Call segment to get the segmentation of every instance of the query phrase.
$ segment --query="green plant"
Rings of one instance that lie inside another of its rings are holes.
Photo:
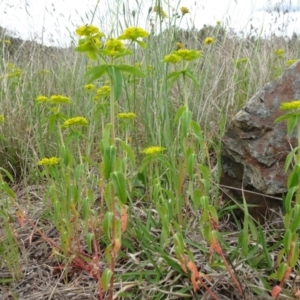
[[[284,227],[285,231],[282,243],[283,248],[279,253],[277,261],[278,267],[277,272],[271,276],[274,277],[281,283],[272,289],[272,295],[274,299],[278,299],[283,288],[285,282],[290,276],[298,261],[299,254],[298,231],[300,227],[300,157],[300,121],[299,116],[300,100],[295,100],[290,102],[283,102],[280,107],[282,110],[287,111],[284,115],[276,119],[275,122],[287,121],[287,132],[290,136],[296,127],[297,139],[298,143],[287,156],[285,166],[285,172],[291,171],[288,177],[287,185],[288,191],[284,199],[284,210],[285,214],[284,219]],[[299,291],[294,291],[295,296],[299,294]],[[296,201],[293,203],[293,198]]]

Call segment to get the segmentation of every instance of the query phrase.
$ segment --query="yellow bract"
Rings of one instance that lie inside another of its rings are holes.
[[[100,32],[99,28],[95,26],[91,25],[85,25],[80,27],[76,30],[76,34],[79,36],[97,36],[99,38],[103,37],[105,35],[101,32]]]
[[[181,57],[183,60],[190,61],[198,58],[201,57],[202,54],[201,51],[197,50],[181,49],[173,53]]]
[[[129,113],[121,113],[117,114],[117,118],[122,119],[132,119],[136,118],[136,114],[132,112],[127,112]]]
[[[285,52],[283,49],[276,49],[278,50],[274,50],[274,54],[279,57],[283,57],[283,56]]]
[[[143,150],[141,152],[147,155],[152,155],[160,153],[166,150],[166,148],[158,146],[153,146],[146,148]]]
[[[60,95],[52,95],[49,100],[50,103],[53,104],[69,104],[71,102],[70,98]]]
[[[119,51],[123,50],[124,48],[124,44],[121,40],[117,39],[110,38],[112,39],[108,39],[105,44],[106,44],[106,49],[110,50]]]
[[[68,119],[63,123],[62,127],[69,127],[75,125],[84,126],[88,125],[88,122],[86,118],[82,117],[78,116],[80,117],[76,117]]]
[[[159,16],[163,18],[166,18],[167,16],[167,15],[161,6],[154,6],[153,11]]]
[[[150,34],[143,29],[139,27],[130,27],[126,29],[125,29],[121,36],[117,37],[120,39],[124,39],[135,40],[139,38],[144,38],[148,36]]]
[[[205,38],[203,42],[205,45],[209,45],[215,43],[215,39],[212,37],[209,37]]]
[[[38,162],[38,165],[44,166],[47,165],[55,165],[59,163],[59,158],[55,157],[50,157],[52,158],[44,158]]]
[[[0,115],[0,123],[4,123],[5,121],[5,117],[2,115]]]
[[[84,90],[89,91],[94,90],[96,88],[94,84],[87,84],[83,86]]]
[[[184,15],[190,12],[188,8],[186,7],[182,7],[180,8],[182,15]]]
[[[104,85],[106,86],[103,86],[99,89],[97,91],[95,97],[94,95],[94,100],[98,100],[103,97],[107,97],[110,96],[111,89],[110,86]]]
[[[286,65],[289,66],[290,66],[297,62],[299,60],[295,59],[290,59],[286,61]]]
[[[174,63],[174,64],[180,61],[181,60],[183,59],[179,56],[175,54],[169,54],[171,55],[166,55],[163,60],[163,62],[170,63]]]
[[[300,109],[300,100],[296,100],[289,102],[285,102],[281,103],[280,108],[282,110],[288,111],[292,110],[296,110]]]
[[[48,97],[41,95],[39,96],[34,100],[39,103],[43,103],[48,101]]]

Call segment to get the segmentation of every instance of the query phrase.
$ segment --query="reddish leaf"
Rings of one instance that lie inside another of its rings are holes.
[[[127,211],[128,207],[124,205],[123,207],[122,205],[121,212],[121,220],[122,228],[122,232],[126,232],[125,231],[127,227],[128,217]]]
[[[271,297],[272,295],[273,299],[276,299],[280,293],[282,289],[279,285],[278,285],[274,287],[271,292]]]
[[[24,222],[25,218],[24,213],[20,210],[19,209],[16,213],[16,215],[21,226],[22,227],[24,226]]]

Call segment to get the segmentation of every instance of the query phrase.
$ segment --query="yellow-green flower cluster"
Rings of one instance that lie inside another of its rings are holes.
[[[82,52],[86,52],[89,58],[95,60],[97,59],[97,54],[99,50],[102,46],[102,44],[99,38],[87,37],[79,40],[78,45],[75,49],[75,51]]]
[[[297,59],[290,59],[286,61],[286,65],[289,66],[290,66],[297,62],[299,60]]]
[[[43,95],[38,96],[35,100],[37,103],[44,103],[48,101],[49,99],[49,98]]]
[[[180,8],[182,15],[188,14],[190,12],[188,8],[186,7],[182,7]]]
[[[205,45],[209,45],[215,43],[215,39],[212,37],[206,37],[203,42]]]
[[[248,60],[248,58],[244,57],[239,59],[238,59],[234,61],[234,62],[237,67],[241,65],[246,63]]]
[[[48,101],[52,104],[70,104],[71,102],[70,98],[62,95],[52,95]]]
[[[182,58],[178,55],[174,53],[172,54],[166,55],[163,60],[163,62],[176,64],[178,62],[182,60]]]
[[[11,42],[9,39],[5,39],[5,40],[0,39],[0,42],[2,42],[8,45],[12,43]]]
[[[155,67],[152,65],[148,65],[148,71],[153,72],[155,71]]]
[[[86,52],[89,58],[96,60],[97,58],[97,54],[99,50],[102,46],[102,44],[100,40],[104,35],[99,29],[98,27],[91,25],[85,25],[80,27],[76,30],[76,34],[81,37],[79,41],[78,40],[78,45],[75,49],[75,51],[82,52]]]
[[[300,100],[293,100],[295,101],[287,102],[282,102],[280,106],[280,109],[283,110],[288,111],[292,111],[299,110],[300,108]]]
[[[177,42],[176,45],[177,50],[182,49],[184,48],[183,44],[179,42]]]
[[[22,69],[18,68],[16,68],[16,67],[13,63],[9,63],[7,64],[8,74],[1,76],[0,78],[17,78],[21,76],[22,74]]]
[[[174,64],[182,60],[187,61],[189,61],[194,60],[201,57],[202,55],[201,51],[195,50],[184,49],[180,49],[176,51],[174,51],[170,54],[165,56],[163,60],[163,62],[170,63],[174,63]]]
[[[283,49],[276,49],[278,50],[274,50],[274,53],[277,57],[281,57],[279,58],[283,57],[283,56],[285,52]]]
[[[117,114],[117,118],[120,119],[132,119],[136,118],[136,114],[132,112],[127,112],[129,113],[121,113]]]
[[[4,123],[5,121],[5,117],[2,115],[0,115],[0,123]]]
[[[104,97],[108,97],[110,96],[111,88],[110,86],[105,85],[103,86],[99,89],[97,91],[95,97],[94,95],[94,100],[99,100],[99,99]]]
[[[48,158],[44,158],[38,162],[38,165],[42,166],[51,165],[57,165],[59,162],[59,158],[55,157],[52,157]]]
[[[41,75],[51,74],[50,73],[50,71],[45,69],[44,70],[40,70],[37,72]]]
[[[66,128],[72,126],[77,125],[81,126],[85,126],[88,125],[88,122],[86,118],[79,116],[77,117],[71,118],[66,120],[63,124],[62,127]]]
[[[126,29],[125,29],[121,36],[118,37],[118,39],[126,39],[135,41],[136,40],[139,38],[144,38],[148,36],[150,34],[143,29],[139,27],[130,27]]]
[[[154,155],[162,152],[166,150],[166,148],[158,146],[153,146],[146,148],[143,150],[141,152],[147,155]]]
[[[123,54],[126,52],[125,46],[124,43],[119,39],[111,38],[106,41],[105,46],[106,46],[103,52],[101,52],[105,55],[113,57],[118,55]],[[132,53],[128,51],[128,55]]]
[[[83,86],[84,90],[89,93],[90,92],[94,91],[96,88],[97,87],[93,84],[87,84]]]
[[[8,78],[12,78],[19,77],[22,75],[22,69],[18,68],[15,69],[7,75]]]
[[[79,36],[93,37],[97,37],[100,38],[104,36],[104,35],[99,29],[99,28],[93,25],[85,25],[78,28],[77,27],[76,34]]]
[[[163,18],[167,18],[168,17],[166,13],[161,6],[154,6],[153,11],[159,16]]]

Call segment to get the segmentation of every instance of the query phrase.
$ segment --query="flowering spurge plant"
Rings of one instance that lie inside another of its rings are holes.
[[[290,172],[287,182],[287,187],[288,191],[283,201],[283,210],[285,214],[284,219],[284,225],[285,233],[282,241],[283,249],[279,252],[277,260],[278,266],[277,272],[269,277],[277,279],[280,283],[273,288],[272,292],[272,296],[275,300],[279,299],[281,293],[285,283],[289,278],[299,259],[299,234],[298,232],[300,228],[300,100],[293,100],[295,101],[281,103],[280,108],[286,113],[274,121],[277,123],[285,120],[287,124],[287,132],[290,136],[296,129],[298,143],[296,146],[287,156],[284,168],[286,172]],[[296,297],[300,297],[300,290],[296,288],[293,292]]]
[[[107,124],[102,123],[102,139],[100,143],[101,161],[99,168],[101,178],[99,182],[101,205],[102,209],[99,218],[101,224],[104,237],[107,242],[107,246],[105,250],[105,256],[108,266],[103,272],[99,281],[101,288],[105,291],[109,291],[109,299],[113,299],[113,288],[115,268],[115,263],[122,245],[122,233],[126,230],[127,224],[127,199],[132,187],[131,180],[129,174],[133,173],[131,169],[135,168],[135,158],[134,153],[129,143],[129,137],[131,128],[136,116],[134,112],[120,112],[116,111],[118,107],[117,102],[122,94],[123,80],[123,73],[127,73],[138,77],[145,77],[145,75],[138,66],[133,65],[123,64],[123,58],[133,53],[130,49],[132,44],[136,43],[142,48],[146,48],[146,43],[141,40],[149,35],[143,28],[133,27],[128,28],[117,38],[112,37],[102,41],[105,35],[96,27],[92,25],[86,25],[77,29],[76,32],[79,37],[79,41],[75,51],[86,53],[89,58],[97,61],[98,65],[91,68],[87,71],[84,77],[88,79],[88,84],[104,76],[108,77],[108,82],[99,89],[98,89],[93,97],[97,104],[102,109],[106,99],[108,99],[109,123]],[[125,45],[124,40],[130,41]]]
[[[88,79],[89,83],[105,75],[109,76],[111,93],[110,96],[110,121],[112,125],[112,139],[113,141],[115,132],[114,128],[115,124],[115,103],[120,98],[122,90],[122,84],[123,78],[122,73],[125,72],[138,77],[145,77],[145,75],[138,67],[122,64],[120,63],[120,59],[125,56],[133,54],[129,48],[131,44],[136,43],[143,48],[147,47],[145,42],[139,40],[148,36],[147,32],[141,28],[137,27],[132,27],[128,28],[117,38],[108,38],[103,45],[100,39],[105,36],[98,28],[92,25],[85,25],[76,30],[77,35],[80,37],[78,45],[74,50],[87,54],[89,58],[100,61],[99,65],[88,70],[85,75]],[[129,40],[130,42],[126,48],[123,40]]]

